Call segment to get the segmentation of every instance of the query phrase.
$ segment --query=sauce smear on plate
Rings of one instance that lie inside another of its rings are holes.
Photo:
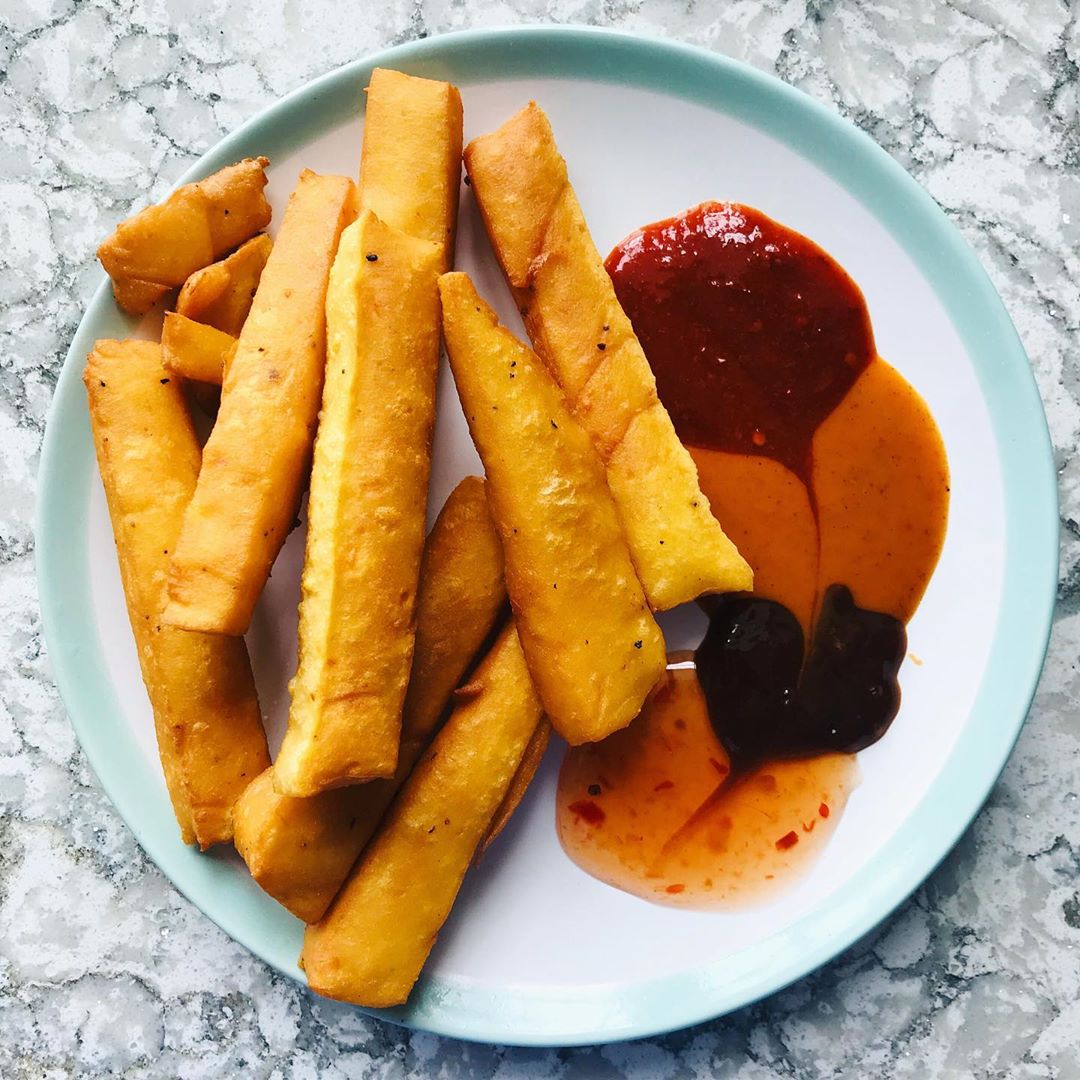
[[[905,625],[921,599],[942,547],[948,508],[948,469],[941,437],[926,405],[906,380],[877,355],[866,302],[848,274],[815,243],[746,206],[708,203],[633,233],[608,256],[607,268],[657,377],[658,392],[695,461],[714,512],[755,570],[755,593],[704,598],[711,625],[691,665],[670,671],[637,721],[616,737],[568,752],[560,778],[557,825],[564,848],[583,868],[613,885],[663,903],[710,908],[762,898],[805,870],[835,827],[858,774],[853,753],[882,737],[899,708],[898,671],[906,650]]]
[[[693,667],[673,667],[653,693],[642,713],[629,727],[601,742],[570,750],[560,773],[557,826],[562,845],[580,866],[595,877],[638,896],[669,905],[696,908],[748,904],[767,896],[776,886],[803,871],[824,848],[857,781],[856,759],[851,754],[829,754],[806,760],[777,761],[734,774],[731,759],[714,729]]]

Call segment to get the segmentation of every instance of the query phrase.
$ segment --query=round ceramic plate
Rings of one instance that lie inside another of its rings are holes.
[[[462,88],[467,138],[493,128],[532,97],[548,112],[598,246],[603,253],[634,228],[710,198],[748,203],[817,241],[853,275],[868,300],[879,350],[924,395],[944,435],[952,472],[952,499],[945,551],[910,631],[910,649],[923,663],[902,669],[903,710],[886,738],[861,755],[862,780],[826,852],[810,873],[775,902],[732,913],[696,913],[650,905],[585,876],[561,851],[554,829],[553,792],[559,747],[554,749],[511,827],[467,883],[408,1007],[379,1014],[414,1027],[471,1039],[528,1044],[572,1044],[643,1036],[709,1019],[771,993],[830,959],[881,920],[925,878],[972,820],[1006,760],[1027,710],[1044,656],[1058,566],[1055,481],[1043,413],[1024,353],[1002,305],[972,253],[929,197],[877,146],[838,117],[786,85],[732,61],[684,46],[589,30],[541,28],[459,34],[402,46],[338,70],[295,92],[219,143],[183,179],[192,180],[249,154],[271,157],[269,196],[279,212],[301,167],[355,175],[362,131],[363,89],[375,65],[452,81]],[[275,968],[297,979],[302,925],[257,889],[234,854],[201,855],[180,843],[157,760],[151,717],[126,619],[108,518],[95,465],[80,372],[94,338],[154,332],[119,314],[104,282],[86,313],[60,377],[44,443],[37,536],[41,598],[49,652],[73,725],[102,783],[152,859],[216,923]],[[303,534],[296,530],[279,560],[248,637],[273,744],[280,740],[295,655],[295,614]],[[443,372],[432,493],[435,510],[460,476],[479,469],[452,386]],[[458,261],[512,326],[518,323],[467,188],[463,188]],[[678,613],[664,623],[671,647],[690,646],[701,625]]]

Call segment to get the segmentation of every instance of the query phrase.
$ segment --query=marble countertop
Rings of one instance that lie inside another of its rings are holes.
[[[547,1078],[1080,1077],[1080,674],[1080,368],[1076,359],[1080,322],[1080,30],[1076,0],[740,0],[724,5],[668,0],[392,0],[378,5],[357,0],[3,0],[0,22],[0,1077],[154,1076]],[[972,244],[1000,291],[1029,352],[1048,412],[1061,481],[1063,557],[1058,607],[1047,669],[1019,745],[985,809],[953,854],[894,917],[826,968],[770,999],[714,1023],[648,1042],[565,1051],[526,1051],[470,1045],[389,1027],[304,992],[235,945],[178,894],[143,854],[85,764],[52,683],[38,616],[31,525],[38,451],[53,383],[98,273],[93,247],[132,204],[163,193],[192,159],[253,112],[311,77],[382,46],[464,26],[571,20],[686,40],[743,59],[800,87],[865,128],[930,191]]]

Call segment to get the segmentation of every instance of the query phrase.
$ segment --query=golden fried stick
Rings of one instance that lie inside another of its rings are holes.
[[[328,365],[319,434],[316,443],[308,507],[309,528],[301,588],[298,668],[291,686],[289,724],[274,770],[276,789],[286,795],[307,796],[344,784],[393,775],[396,768],[402,711],[414,644],[414,606],[422,547],[439,350],[438,251],[434,245],[392,229],[367,210],[343,235],[327,295]]]
[[[477,849],[475,861],[479,861],[505,828],[527,792],[545,755],[551,737],[551,724],[544,717],[536,728],[506,793]]]
[[[452,264],[461,170],[462,132],[462,108],[459,90],[449,83],[413,77],[393,70],[375,68],[368,87],[360,177],[361,208],[370,210],[386,224],[439,247],[442,273]]]
[[[229,634],[244,634],[272,564],[294,521],[307,471],[322,387],[326,353],[324,310],[328,277],[342,231],[355,214],[355,186],[347,177],[320,176],[305,169],[293,193],[224,382],[221,406],[206,448],[195,494],[186,513],[169,572],[169,598],[164,620],[182,628]]]
[[[192,273],[212,263],[216,258],[266,227],[271,217],[271,209],[262,191],[267,181],[264,170],[268,162],[266,158],[250,158],[223,169],[198,182],[180,187],[162,203],[148,207],[121,222],[98,249],[97,256],[112,280],[114,297],[121,308],[131,314],[143,314],[170,290],[183,284]]]
[[[492,525],[483,480],[467,476],[449,496],[428,538],[423,555],[416,604],[416,643],[411,677],[403,711],[401,747],[395,777],[328,791],[309,798],[294,798],[274,792],[272,770],[267,770],[246,790],[237,805],[235,844],[260,887],[307,923],[321,918],[397,792],[435,731],[453,691],[489,635],[506,601],[501,547]]]
[[[411,675],[403,712],[402,757],[411,756],[413,763],[431,739],[451,695],[493,629],[506,603],[503,553],[489,510],[485,480],[467,475],[448,496],[428,538],[422,559],[417,599],[416,643]]]
[[[557,385],[532,352],[501,326],[464,273],[452,273],[440,278],[445,338],[451,366],[470,430],[487,473],[489,502],[504,549],[507,586],[529,668],[553,727],[572,744],[595,741],[630,723],[665,668],[664,642],[643,595],[605,478],[604,469],[586,432],[570,415]]]
[[[476,849],[507,792],[543,713],[512,623],[508,625],[470,681],[469,692],[454,711],[412,773],[382,825],[325,917],[306,931],[301,961],[312,989],[327,996],[365,1006],[388,1006],[405,1002],[450,910]]]
[[[450,85],[377,69],[369,86],[360,182],[361,218],[344,234],[327,298],[328,362],[320,425],[313,465],[299,627],[299,665],[292,687],[289,726],[274,770],[275,787],[285,795],[305,796],[346,784],[395,774],[403,704],[414,642],[414,601],[422,549],[439,352],[438,276],[450,259],[456,216],[461,140],[461,111],[458,91]]]
[[[152,707],[163,770],[184,843],[197,842],[201,848],[233,838],[233,805],[250,780],[268,765],[269,757],[247,651],[242,638],[186,632],[161,624],[168,559],[199,472],[200,453],[179,384],[161,364],[160,347],[147,341],[97,341],[84,370],[94,440],[117,547],[123,587],[142,672]]]
[[[607,469],[609,483],[644,590],[654,611],[667,609],[706,593],[747,590],[752,587],[752,571],[710,512],[708,500],[700,490],[694,463],[679,441],[665,407],[658,401],[653,374],[593,242],[545,114],[532,102],[493,133],[474,139],[465,150],[466,169],[490,238],[536,350],[566,394],[572,412],[590,434]]]
[[[195,272],[184,283],[177,298],[176,310],[178,314],[213,327],[234,337],[239,335],[250,309],[266,262],[272,249],[272,241],[268,235],[260,234],[247,241],[227,257]]]
[[[215,328],[169,311],[165,316],[161,335],[162,361],[165,367],[180,377],[210,384],[221,385],[225,368],[235,353],[238,339]]]

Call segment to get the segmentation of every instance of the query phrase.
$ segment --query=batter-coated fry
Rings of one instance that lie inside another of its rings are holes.
[[[477,850],[475,861],[479,861],[505,828],[527,792],[545,755],[551,737],[551,724],[545,717],[536,727],[504,798],[497,810]]]
[[[205,449],[196,492],[187,510],[170,568],[166,622],[185,628],[228,634],[244,634],[274,560],[293,524],[307,472],[323,383],[326,352],[325,309],[327,283],[341,232],[355,214],[355,186],[349,178],[320,175],[304,170],[290,199],[279,234],[267,263],[224,382],[220,410]]]
[[[176,312],[200,323],[206,324],[234,337],[239,335],[250,309],[266,262],[272,249],[272,241],[268,235],[260,234],[247,241],[225,258],[195,272],[184,283],[176,301]]]
[[[752,571],[710,512],[708,500],[700,491],[695,467],[657,396],[653,375],[631,325],[623,311],[591,237],[545,114],[532,102],[494,132],[472,141],[464,152],[467,171],[488,232],[536,350],[566,394],[572,413],[589,432],[607,467],[611,488],[638,573],[653,610],[664,610],[705,593],[746,590],[752,587]]]
[[[569,413],[560,390],[534,354],[503,327],[463,273],[451,273],[440,278],[446,348],[471,433],[486,470],[492,514],[505,551],[507,588],[517,619],[523,649],[546,712],[556,730],[573,745],[597,740],[630,723],[665,668],[664,641],[646,603],[599,459],[589,437]]]
[[[142,673],[150,699],[165,778],[184,841],[206,847],[232,838],[234,804],[246,785],[270,762],[246,646],[242,638],[186,632],[161,624],[168,559],[199,472],[199,449],[178,381],[162,365],[159,345],[143,341],[98,341],[88,359],[84,373],[95,445],[116,542],[122,582]]]
[[[450,911],[476,849],[507,792],[542,714],[512,622],[508,625],[470,681],[470,694],[459,704],[413,772],[380,829],[325,917],[306,931],[301,961],[312,989],[327,996],[367,1006],[391,1006],[405,1001]]]
[[[394,775],[397,763],[402,709],[414,644],[414,606],[422,547],[439,350],[438,252],[436,246],[386,226],[368,210],[343,234],[327,297],[328,365],[320,428],[315,448],[308,508],[308,528],[299,617],[299,663],[291,688],[290,722],[274,769],[275,787],[285,795],[306,796],[349,783]]]
[[[452,85],[376,68],[368,90],[360,184],[361,218],[344,234],[327,299],[328,366],[312,475],[299,630],[299,666],[293,684],[288,731],[275,767],[275,787],[285,795],[308,796],[333,787],[395,774],[402,711],[414,641],[414,606],[423,540],[439,352],[438,276],[452,257],[460,169],[461,109],[458,92]]]
[[[169,311],[165,316],[161,334],[162,362],[172,372],[184,378],[210,384],[221,385],[224,371],[236,350],[237,339],[215,328]]]
[[[273,787],[272,769],[266,771],[245,791],[236,808],[236,847],[261,887],[306,923],[321,918],[443,717],[450,696],[489,635],[506,601],[501,547],[492,525],[483,480],[467,476],[449,496],[425,544],[418,589],[415,658],[403,712],[401,748],[395,777],[328,791],[305,799],[278,794]]]
[[[441,255],[440,273],[452,266],[460,183],[462,143],[462,109],[460,93],[453,84],[411,76],[392,70],[375,68],[368,86],[360,177],[361,208],[373,211],[385,224],[436,245]]]
[[[250,158],[220,170],[201,181],[181,187],[161,203],[148,207],[121,222],[97,250],[98,257],[112,280],[114,296],[120,308],[131,314],[143,314],[170,290],[183,284],[190,275],[267,226],[272,211],[264,195],[266,158]]]

